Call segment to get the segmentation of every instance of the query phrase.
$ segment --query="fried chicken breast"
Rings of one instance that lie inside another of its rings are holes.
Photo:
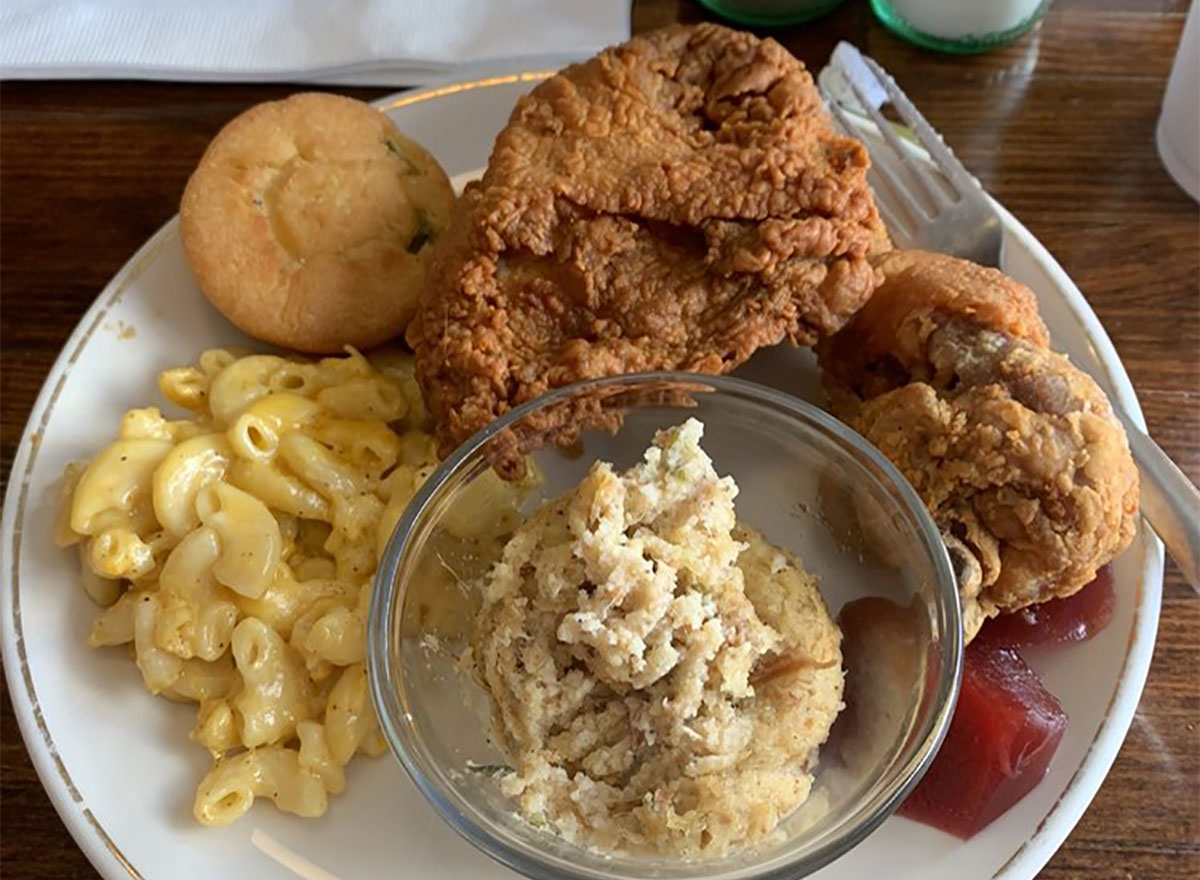
[[[408,336],[443,454],[500,414],[553,388],[586,378],[648,370],[728,372],[761,347],[783,341],[807,345],[838,330],[872,293],[878,278],[867,257],[889,246],[865,179],[869,158],[861,143],[834,134],[805,67],[774,41],[709,24],[660,30],[603,52],[588,62],[567,68],[522,98],[496,142],[483,180],[467,186],[450,229],[439,239],[429,286]],[[586,414],[560,410],[544,432],[566,440]]]
[[[973,555],[975,576],[960,584],[968,639],[988,617],[1075,592],[1132,540],[1138,506],[1138,477],[1123,429],[1099,386],[1065,357],[1052,352],[1031,291],[1001,273],[943,255],[910,251],[889,253],[878,263],[885,279],[865,309],[837,335],[817,347],[822,374],[835,413],[877,446],[914,486],[952,545]]]

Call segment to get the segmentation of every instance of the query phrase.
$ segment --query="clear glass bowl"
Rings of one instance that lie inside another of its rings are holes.
[[[912,488],[867,441],[822,411],[789,395],[733,378],[680,374],[642,374],[591,381],[564,388],[509,413],[465,443],[428,479],[399,522],[380,564],[369,620],[368,663],[372,698],[390,748],[443,819],[478,848],[514,870],[535,878],[795,878],[810,873],[851,849],[888,817],[928,767],[949,723],[961,678],[962,626],[954,575],[938,532]],[[580,848],[526,822],[483,768],[505,763],[504,757],[487,741],[487,695],[460,675],[455,662],[457,630],[480,574],[499,552],[490,542],[463,544],[464,527],[501,526],[507,515],[494,503],[498,482],[490,463],[511,454],[517,437],[528,447],[555,433],[566,417],[574,425],[606,423],[608,429],[584,431],[569,447],[548,443],[528,452],[539,479],[527,481],[520,516],[573,488],[597,459],[625,468],[639,461],[655,432],[695,416],[706,425],[702,444],[721,474],[732,474],[740,488],[736,503],[739,519],[800,556],[834,615],[857,599],[854,627],[844,626],[845,707],[820,755],[813,796],[765,842],[720,859],[689,861],[605,855]],[[437,603],[453,595],[449,611]]]

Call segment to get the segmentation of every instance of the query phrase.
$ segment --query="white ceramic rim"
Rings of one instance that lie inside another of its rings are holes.
[[[82,350],[128,287],[156,258],[162,247],[178,235],[178,217],[174,217],[156,232],[115,275],[77,325],[49,373],[33,407],[12,464],[0,528],[0,547],[5,548],[0,576],[0,647],[14,712],[34,767],[58,814],[93,866],[108,880],[146,880],[107,833],[79,793],[43,719],[26,656],[20,612],[19,559],[24,513],[31,474],[38,455],[38,441],[69,375]],[[1146,526],[1147,564],[1138,587],[1135,620],[1118,684],[1104,718],[1080,767],[1034,833],[993,876],[992,880],[1026,880],[1035,876],[1070,833],[1104,780],[1124,740],[1141,696],[1153,653],[1162,595],[1163,547]],[[1048,251],[1008,210],[993,200],[1004,227],[1063,293],[1068,308],[1090,338],[1114,396],[1138,427],[1145,429],[1145,421],[1135,393],[1111,340],[1075,284]],[[540,81],[553,71],[534,71],[454,83],[401,93],[373,103],[383,112],[469,90]]]

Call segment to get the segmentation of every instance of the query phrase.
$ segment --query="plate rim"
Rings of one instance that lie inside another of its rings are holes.
[[[0,581],[0,648],[11,701],[24,743],[41,784],[71,836],[105,880],[146,880],[103,828],[79,793],[46,725],[28,663],[20,614],[19,562],[25,504],[42,433],[76,360],[111,308],[178,233],[177,214],[164,223],[118,270],[77,323],[48,373],[32,407],[11,466],[0,528],[0,547],[6,547]],[[1147,562],[1137,588],[1134,620],[1120,676],[1102,721],[1077,770],[1032,834],[992,876],[992,880],[1024,880],[1035,876],[1073,830],[1107,776],[1130,727],[1147,678],[1157,633],[1163,584],[1164,546],[1148,525],[1142,523]],[[1011,212],[989,195],[1003,225],[1063,294],[1067,306],[1091,342],[1113,395],[1139,428],[1146,429],[1145,420],[1130,379],[1107,332],[1077,286],[1049,251]],[[471,90],[541,81],[556,71],[538,70],[461,80],[390,94],[370,103],[384,112]]]
[[[1162,596],[1165,559],[1163,542],[1139,513],[1141,540],[1145,541],[1148,563],[1138,583],[1133,622],[1120,677],[1100,725],[1078,768],[1029,839],[1025,841],[993,875],[992,880],[1024,880],[1035,877],[1076,827],[1108,775],[1131,726],[1147,680],[1157,638]],[[989,193],[987,197],[999,215],[1002,226],[1016,237],[1038,265],[1065,295],[1066,304],[1091,341],[1118,405],[1122,406],[1137,428],[1148,430],[1134,387],[1109,335],[1079,288],[1045,246],[1006,208]],[[1062,810],[1063,818],[1054,821]]]
[[[0,581],[0,647],[10,698],[24,744],[42,786],[66,828],[97,871],[108,880],[146,880],[101,825],[80,794],[44,720],[28,663],[20,611],[19,570],[25,508],[33,470],[40,450],[40,439],[73,365],[112,307],[177,233],[178,215],[159,228],[120,268],[78,322],[49,371],[32,408],[9,473],[0,528],[0,546],[8,550],[3,556],[3,575]]]

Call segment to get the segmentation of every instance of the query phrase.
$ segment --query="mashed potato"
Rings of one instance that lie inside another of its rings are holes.
[[[704,426],[694,419],[658,435],[641,464],[621,474],[600,462],[571,494],[546,505],[518,528],[484,583],[484,600],[464,662],[493,701],[493,739],[509,756],[514,768],[497,779],[531,823],[550,826],[568,840],[598,850],[700,858],[720,855],[761,839],[808,798],[818,751],[843,703],[840,636],[811,577],[797,559],[736,522],[734,479],[719,477],[699,444]]]

